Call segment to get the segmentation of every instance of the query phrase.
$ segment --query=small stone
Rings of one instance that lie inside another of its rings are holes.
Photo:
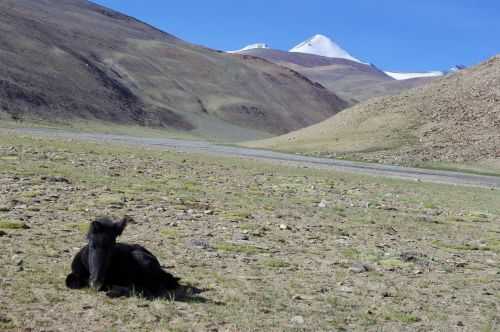
[[[284,224],[280,224],[279,228],[282,230],[290,230],[290,227],[288,225]]]
[[[214,213],[214,211],[212,210],[205,210],[204,213],[206,215],[213,215]]]
[[[188,247],[194,248],[196,249],[211,250],[212,248],[208,242],[208,241],[205,240],[193,239],[191,240],[190,240],[186,243]]]
[[[238,241],[247,241],[249,240],[249,236],[245,234],[236,234],[233,236],[233,240]]]
[[[351,272],[356,273],[364,273],[369,271],[370,269],[368,265],[360,263],[355,263],[351,266],[350,270]]]
[[[297,325],[303,325],[305,322],[304,318],[301,316],[295,316],[291,319],[291,323]]]
[[[7,233],[1,230],[0,231],[0,237],[6,236],[7,234]]]
[[[464,323],[462,321],[458,321],[457,324],[457,326],[464,327]]]
[[[348,286],[342,286],[337,289],[341,292],[347,293],[351,293],[353,292],[353,288]]]
[[[41,179],[45,181],[59,183],[63,183],[70,184],[71,182],[67,178],[60,176],[43,176]]]
[[[326,200],[322,200],[318,205],[319,208],[326,208],[328,206],[328,202]]]
[[[426,255],[417,252],[407,251],[409,252],[404,252],[400,254],[400,257],[401,261],[406,262],[416,262],[426,257]]]
[[[382,297],[387,298],[393,297],[393,296],[390,292],[386,291],[385,290],[382,294]]]

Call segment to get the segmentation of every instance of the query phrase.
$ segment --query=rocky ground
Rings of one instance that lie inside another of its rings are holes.
[[[407,182],[237,160],[110,145],[106,147],[68,140],[35,139],[2,132],[0,136],[0,330],[43,331],[284,331],[494,331],[500,328],[500,207],[498,191]],[[130,225],[121,240],[142,244],[156,254],[165,267],[186,283],[207,290],[199,296],[181,302],[170,299],[150,301],[140,298],[111,299],[89,290],[70,291],[63,285],[72,257],[85,242],[85,233],[89,220],[102,213],[116,216],[131,215],[136,222]]]

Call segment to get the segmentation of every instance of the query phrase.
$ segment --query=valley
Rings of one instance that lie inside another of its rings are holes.
[[[88,0],[1,0],[0,5],[0,331],[221,331],[469,331],[494,332],[500,329],[500,53],[484,35],[498,36],[497,5],[448,3],[370,2],[268,2],[259,0],[243,3]],[[165,295],[164,289],[178,286],[162,269],[180,279],[181,286]],[[87,244],[85,255],[72,259]],[[103,215],[102,222],[88,225]]]

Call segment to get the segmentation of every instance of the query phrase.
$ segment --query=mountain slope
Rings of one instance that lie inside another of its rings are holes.
[[[249,55],[256,56],[292,69],[307,77],[312,81],[320,83],[343,99],[353,104],[378,96],[394,95],[413,87],[422,85],[430,81],[430,79],[417,79],[401,81],[397,81],[375,67],[361,63],[352,61],[345,59],[325,57],[311,54],[286,52],[272,49],[250,49],[239,53]]]
[[[500,159],[500,55],[474,68],[464,70],[437,80],[423,87],[417,88],[397,96],[374,99],[344,111],[321,123],[287,135],[247,145],[293,151],[316,152],[331,154],[357,154],[365,159],[381,161],[412,164],[416,162],[439,161],[461,162]]]
[[[192,45],[132,18],[83,0],[3,0],[0,4],[0,111],[15,117],[70,121],[84,119],[165,127],[189,130],[206,137],[225,135],[227,139],[249,138],[284,133],[324,120],[346,106],[345,102],[332,93],[293,71],[253,57],[231,55]]]
[[[348,60],[360,63],[363,63],[351,55],[345,50],[332,40],[324,35],[318,34],[299,44],[290,50],[290,52],[295,53],[301,53],[310,54],[333,58],[347,59]]]

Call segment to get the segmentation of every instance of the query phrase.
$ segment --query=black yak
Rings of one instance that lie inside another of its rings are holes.
[[[127,224],[132,219],[125,217],[120,221],[114,222],[108,217],[100,217],[91,223],[87,236],[88,244],[78,252],[72,263],[72,272],[66,277],[66,286],[72,289],[78,289],[90,287],[100,291],[106,291],[108,296],[113,297],[136,294],[149,298],[161,297],[170,294],[179,288],[178,279],[162,269],[159,262],[155,256],[142,246],[120,243],[116,242],[117,237],[121,235]]]

